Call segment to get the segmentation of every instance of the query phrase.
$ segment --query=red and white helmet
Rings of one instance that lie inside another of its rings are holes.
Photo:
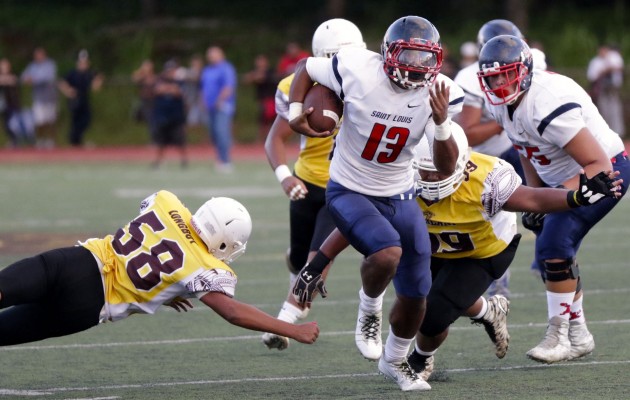
[[[209,252],[218,259],[228,264],[232,262],[245,252],[247,242],[251,234],[252,224],[251,218],[246,208],[236,200],[225,197],[214,197],[203,204],[192,217],[191,224],[193,228],[207,246]]]
[[[433,161],[432,149],[425,134],[415,149],[415,154],[413,162],[414,168],[419,170],[419,177],[416,183],[416,188],[419,195],[423,198],[430,201],[437,201],[445,198],[454,193],[465,179],[465,175],[466,165],[470,158],[470,152],[466,135],[460,125],[451,121],[451,129],[452,135],[456,142],[459,152],[454,172],[447,178],[440,180],[423,180],[421,170],[435,172],[437,171]]]
[[[339,18],[335,18],[324,22],[315,30],[312,40],[312,52],[315,57],[321,57],[332,58],[342,47],[355,47],[366,48],[360,29],[353,23],[347,20]]]
[[[439,33],[433,24],[424,18],[416,16],[405,16],[392,23],[386,32],[381,47],[381,52],[384,62],[384,70],[388,77],[398,86],[405,89],[415,89],[431,85],[435,80],[442,67],[443,51]]]

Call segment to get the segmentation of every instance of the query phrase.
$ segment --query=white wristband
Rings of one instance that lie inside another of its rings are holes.
[[[303,113],[303,103],[299,102],[293,102],[289,104],[288,118],[289,122],[298,117]]]
[[[292,176],[292,174],[290,170],[287,165],[284,164],[279,166],[274,170],[274,172],[278,180],[281,184],[284,179],[285,179],[290,176]]]
[[[435,126],[435,131],[434,138],[435,140],[444,141],[448,140],[451,136],[451,122],[450,118],[447,118],[442,124],[438,125]]]

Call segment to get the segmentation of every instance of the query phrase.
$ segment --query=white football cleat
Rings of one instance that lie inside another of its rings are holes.
[[[376,361],[380,359],[383,351],[382,338],[381,339],[382,310],[375,314],[366,314],[359,308],[355,334],[355,342],[358,349],[365,358],[372,361]]]
[[[378,365],[379,372],[384,375],[384,376],[393,380],[398,384],[402,391],[423,391],[430,390],[431,386],[414,372],[405,359],[400,363],[390,363],[381,358]]]
[[[284,350],[289,347],[289,338],[270,333],[264,333],[262,336],[262,341],[265,346],[269,349],[273,349]]]
[[[571,346],[569,360],[571,360],[579,358],[589,354],[594,350],[595,346],[594,338],[588,330],[586,323],[575,323],[570,321],[569,326],[569,339]]]
[[[526,355],[533,360],[541,362],[550,363],[564,361],[569,359],[571,351],[571,344],[569,340],[569,321],[555,315],[549,321],[546,333],[542,342],[537,346],[528,351]]]

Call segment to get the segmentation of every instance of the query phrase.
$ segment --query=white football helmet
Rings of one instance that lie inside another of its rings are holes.
[[[451,132],[457,144],[459,152],[455,169],[452,175],[445,179],[437,181],[423,181],[420,170],[436,172],[432,157],[432,149],[425,134],[416,147],[413,163],[414,168],[418,169],[419,177],[416,183],[417,192],[423,198],[430,201],[437,201],[445,198],[454,193],[465,179],[465,175],[466,165],[470,157],[470,152],[466,135],[461,127],[456,122],[451,122]]]
[[[209,252],[218,259],[228,264],[232,262],[244,253],[246,249],[246,245],[252,231],[252,222],[249,213],[243,205],[234,199],[223,197],[214,197],[203,204],[192,217],[191,224],[193,228],[207,246]]]
[[[324,22],[316,30],[312,39],[312,52],[315,57],[322,57],[331,58],[343,47],[355,47],[366,48],[360,29],[353,23],[347,20],[339,18],[335,18]]]

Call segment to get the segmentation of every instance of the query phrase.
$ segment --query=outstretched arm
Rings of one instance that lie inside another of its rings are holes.
[[[232,324],[247,329],[273,333],[282,336],[288,337],[302,343],[311,344],[315,342],[319,333],[319,328],[316,322],[312,322],[296,325],[279,320],[251,305],[243,303],[220,292],[210,292],[199,299],[205,304],[227,321]]]

